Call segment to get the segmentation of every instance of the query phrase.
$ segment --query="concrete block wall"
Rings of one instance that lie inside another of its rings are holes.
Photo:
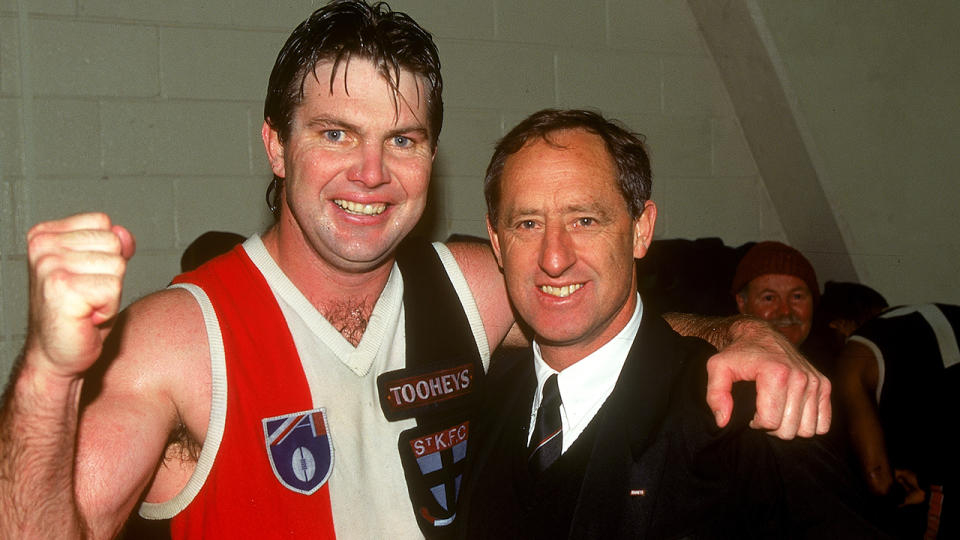
[[[107,0],[0,0],[0,306],[0,380],[23,343],[27,313],[24,234],[33,223],[81,211],[104,210],[135,233],[140,241],[126,278],[125,303],[165,285],[177,271],[180,252],[200,233],[213,229],[254,233],[270,224],[262,196],[270,177],[259,136],[264,90],[275,55],[292,28],[320,4],[308,0],[264,2]],[[723,85],[685,2],[665,0],[395,0],[392,7],[408,12],[435,35],[444,65],[446,117],[434,171],[426,234],[439,240],[454,232],[484,235],[481,178],[495,140],[526,115],[543,107],[591,107],[620,119],[648,137],[654,167],[654,198],[660,206],[658,237],[721,236],[729,245],[765,238],[785,239]]]

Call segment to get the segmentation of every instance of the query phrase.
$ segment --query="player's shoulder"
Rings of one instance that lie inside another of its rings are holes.
[[[164,349],[181,348],[194,344],[199,340],[206,340],[203,314],[198,303],[189,291],[179,288],[171,288],[155,292],[132,303],[120,317],[131,333],[129,339],[165,342]]]
[[[475,296],[484,296],[488,289],[492,290],[493,294],[499,293],[502,288],[503,278],[498,264],[488,241],[471,237],[461,237],[461,239],[446,242],[445,245],[450,252],[459,267],[472,291]]]
[[[461,267],[476,264],[495,264],[495,260],[488,240],[480,237],[466,236],[460,235],[451,238],[444,244],[450,251]]]
[[[188,291],[181,289],[166,289],[151,294],[134,302],[117,317],[105,348],[110,369],[132,384],[151,386],[173,393],[199,385],[209,384],[209,349],[204,318],[199,305]]]

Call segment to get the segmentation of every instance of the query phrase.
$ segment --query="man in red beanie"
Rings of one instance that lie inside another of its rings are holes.
[[[736,300],[740,313],[754,315],[771,323],[795,346],[799,347],[810,333],[814,307],[819,297],[818,283],[814,269],[808,260],[796,249],[778,242],[766,241],[754,245],[746,254],[737,267],[731,288]]]

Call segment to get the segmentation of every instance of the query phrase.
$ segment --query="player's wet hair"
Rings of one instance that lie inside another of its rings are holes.
[[[442,125],[443,114],[442,89],[439,55],[432,36],[405,13],[393,11],[384,1],[371,4],[361,0],[335,0],[316,11],[294,30],[279,53],[270,76],[264,108],[264,119],[278,134],[281,144],[287,140],[296,108],[303,102],[306,77],[314,75],[318,63],[331,62],[333,66],[329,83],[331,91],[338,68],[346,70],[353,59],[370,60],[388,84],[397,91],[402,70],[417,75],[425,84],[425,95],[405,96],[393,93],[398,117],[402,100],[426,100],[428,118],[422,120],[427,127],[431,141],[435,147]],[[267,202],[274,214],[278,216],[281,178],[275,176],[267,192]]]

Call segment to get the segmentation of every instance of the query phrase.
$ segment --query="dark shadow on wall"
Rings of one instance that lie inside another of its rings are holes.
[[[410,238],[420,238],[430,241],[442,239],[443,233],[440,228],[443,224],[440,209],[446,206],[444,199],[443,201],[445,191],[441,185],[445,180],[437,174],[443,154],[439,152],[434,165],[434,169],[429,186],[427,203],[423,215],[410,234]]]
[[[741,257],[752,246],[752,242],[735,248],[727,246],[718,238],[703,238],[695,240],[675,239],[661,239],[653,241],[645,257],[637,261],[638,288],[646,309],[659,313],[674,312],[693,313],[703,315],[731,315],[737,313],[737,307],[730,288],[734,273]]]

